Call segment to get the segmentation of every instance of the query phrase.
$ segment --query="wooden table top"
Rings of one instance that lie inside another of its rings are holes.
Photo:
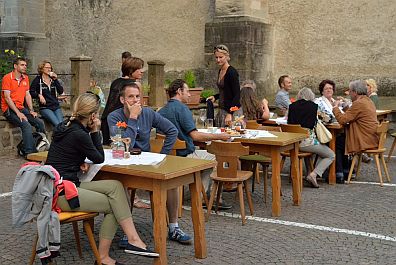
[[[377,117],[379,115],[383,115],[392,113],[392,110],[376,110]]]
[[[237,138],[233,141],[238,141],[244,143],[261,144],[279,146],[284,146],[298,142],[308,137],[307,136],[306,134],[295,133],[283,132],[268,131],[272,134],[276,135],[278,137],[264,137],[256,138],[252,139],[251,137],[250,139],[244,138]]]
[[[104,165],[101,169],[101,171],[124,174],[155,179],[161,179],[165,180],[192,173],[206,169],[211,168],[217,165],[216,161],[205,160],[167,155],[163,161],[157,165]],[[33,153],[28,155],[28,160],[38,161],[42,161],[46,160],[47,154],[49,152],[40,152],[38,153]]]

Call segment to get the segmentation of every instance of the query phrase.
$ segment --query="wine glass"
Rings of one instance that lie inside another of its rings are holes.
[[[202,122],[203,126],[204,126],[207,116],[206,115],[206,109],[200,109],[199,112],[199,117]]]

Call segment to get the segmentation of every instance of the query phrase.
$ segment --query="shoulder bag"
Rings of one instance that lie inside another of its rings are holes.
[[[315,129],[316,136],[320,143],[324,144],[330,142],[332,138],[332,134],[330,132],[324,125],[321,121],[322,120],[318,119],[317,122]]]

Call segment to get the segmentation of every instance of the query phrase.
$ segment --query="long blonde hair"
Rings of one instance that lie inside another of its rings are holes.
[[[86,93],[79,95],[73,105],[73,110],[69,121],[66,126],[69,126],[71,121],[76,120],[81,121],[88,118],[93,113],[95,113],[99,111],[100,105],[100,101],[98,96],[92,93]]]
[[[365,80],[367,85],[370,89],[370,93],[376,93],[378,91],[376,81],[373,79],[368,79],[366,80]]]

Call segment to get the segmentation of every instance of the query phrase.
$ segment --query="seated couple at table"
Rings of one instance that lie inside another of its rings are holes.
[[[99,237],[99,252],[102,264],[122,264],[109,257],[109,250],[113,239],[119,224],[127,236],[127,243],[125,247],[125,252],[132,254],[150,257],[159,257],[157,253],[148,248],[139,236],[135,228],[125,192],[122,183],[116,180],[105,180],[86,182],[80,182],[78,175],[81,170],[88,170],[88,165],[84,162],[86,158],[90,159],[93,163],[102,163],[104,160],[104,154],[101,134],[99,130],[101,122],[98,118],[100,103],[99,99],[95,94],[86,93],[79,96],[74,103],[72,114],[69,119],[57,125],[54,130],[53,139],[48,154],[46,164],[54,167],[64,179],[74,182],[78,189],[78,200],[71,203],[66,199],[65,195],[59,196],[58,201],[58,206],[65,211],[80,211],[104,213],[104,218],[100,228]]]

